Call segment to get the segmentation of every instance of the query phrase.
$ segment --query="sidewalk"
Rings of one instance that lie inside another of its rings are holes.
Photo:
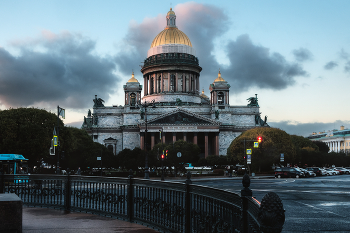
[[[23,206],[23,210],[22,233],[48,233],[46,232],[54,233],[109,233],[158,233],[158,231],[134,223],[96,215],[84,213],[74,213],[76,212],[67,213],[63,212],[65,211],[46,208],[40,208]]]

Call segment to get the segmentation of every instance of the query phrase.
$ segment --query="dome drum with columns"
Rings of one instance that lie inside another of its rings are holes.
[[[256,121],[256,116],[260,117],[259,105],[231,106],[229,100],[229,92],[230,86],[221,75],[220,70],[217,77],[213,77],[214,82],[209,87],[210,97],[205,95],[204,88],[200,93],[200,73],[203,69],[199,65],[199,60],[195,55],[195,51],[189,38],[176,27],[176,14],[171,8],[166,17],[166,28],[156,36],[152,43],[147,56],[141,69],[143,85],[135,78],[134,71],[124,87],[125,99],[124,106],[105,106],[101,104],[94,104],[93,113],[84,118],[83,128],[91,135],[94,141],[103,144],[117,154],[124,149],[133,149],[137,147],[150,150],[158,143],[172,143],[178,140],[184,140],[198,145],[201,149],[201,156],[206,157],[210,155],[226,155],[230,143],[245,130],[262,125]],[[144,109],[144,103],[151,103],[151,107]]]

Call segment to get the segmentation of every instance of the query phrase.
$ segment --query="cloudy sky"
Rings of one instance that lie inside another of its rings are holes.
[[[105,106],[124,105],[123,86],[131,76],[131,72],[135,70],[135,77],[143,84],[140,67],[154,38],[166,25],[165,17],[170,7],[176,12],[178,28],[187,34],[193,44],[202,69],[200,86],[209,97],[209,85],[216,79],[219,68],[224,79],[230,83],[230,105],[246,105],[248,98],[258,94],[260,108],[263,117],[267,115],[270,126],[281,128],[289,133],[306,136],[312,132],[335,129],[339,129],[341,125],[350,128],[350,110],[347,99],[350,82],[350,32],[348,24],[350,20],[350,0],[334,0],[236,1],[232,0],[202,1],[157,1],[79,0],[35,1],[0,0],[0,109],[23,107],[43,108],[55,112],[58,105],[66,109],[65,124],[80,127],[88,109],[92,108],[95,95],[105,100]]]

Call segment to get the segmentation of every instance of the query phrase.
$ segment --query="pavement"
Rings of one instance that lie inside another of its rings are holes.
[[[60,210],[45,208],[40,208],[23,206],[22,233],[48,233],[46,232],[55,233],[109,233],[159,233],[157,231],[138,224],[92,214],[71,212],[67,214],[64,210]]]

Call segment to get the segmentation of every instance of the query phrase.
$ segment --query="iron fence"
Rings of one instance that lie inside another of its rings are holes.
[[[186,183],[149,180],[132,178],[117,178],[68,175],[64,176],[56,175],[0,175],[0,193],[16,193],[22,200],[25,205],[47,207],[98,214],[112,217],[145,225],[163,232],[192,232],[196,233],[215,232],[260,232],[260,224],[258,220],[260,204],[251,197],[241,196],[235,193],[218,189],[192,184],[189,175]],[[247,221],[246,227],[242,226],[245,213]],[[246,200],[246,211],[243,204]]]

